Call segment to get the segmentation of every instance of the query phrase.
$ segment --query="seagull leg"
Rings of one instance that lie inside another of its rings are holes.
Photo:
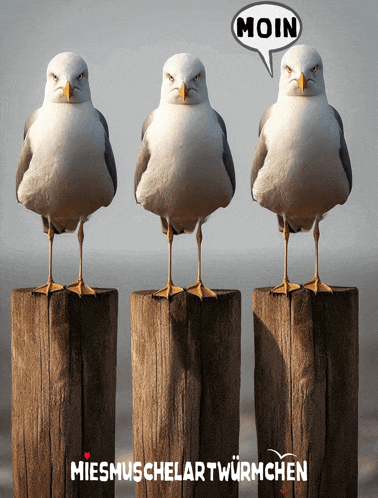
[[[289,281],[287,273],[288,248],[288,242],[290,233],[288,223],[285,218],[284,225],[283,236],[285,243],[285,250],[284,271],[284,275],[283,282],[279,285],[275,287],[270,291],[273,293],[282,293],[286,295],[290,292],[300,288],[300,285],[292,283]]]
[[[33,292],[39,293],[43,293],[47,295],[50,293],[58,291],[64,288],[62,285],[54,283],[52,276],[52,253],[54,233],[51,220],[49,216],[49,228],[47,233],[49,242],[49,274],[47,283],[34,289]]]
[[[86,295],[90,294],[95,295],[95,291],[91,288],[89,286],[85,285],[82,276],[82,249],[84,237],[83,225],[85,220],[84,217],[80,219],[80,224],[78,232],[79,247],[80,255],[80,260],[79,275],[77,281],[67,286],[67,289],[78,294],[79,296]]]
[[[198,275],[197,280],[195,284],[187,288],[187,292],[191,293],[198,296],[201,300],[205,297],[217,297],[216,293],[211,290],[203,285],[201,278],[201,254],[202,232],[201,226],[203,221],[199,221],[198,226],[196,237],[197,241],[198,251]]]
[[[319,225],[319,218],[316,218],[313,234],[315,242],[315,274],[313,280],[309,281],[304,284],[304,288],[311,289],[316,295],[318,291],[319,292],[332,292],[332,288],[327,285],[321,282],[319,277],[318,266],[318,241],[320,236]]]
[[[168,273],[168,280],[167,285],[163,288],[159,290],[154,293],[154,297],[163,297],[167,299],[171,296],[183,292],[184,288],[174,286],[172,280],[171,276],[172,264],[172,252],[173,232],[172,225],[168,220],[168,224],[167,237],[169,250]]]

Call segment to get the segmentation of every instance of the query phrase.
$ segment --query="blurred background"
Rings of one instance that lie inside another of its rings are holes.
[[[171,0],[130,2],[122,0],[103,2],[96,0],[19,1],[3,0],[0,9],[0,130],[0,255],[1,272],[0,387],[0,497],[12,497],[10,418],[11,394],[10,295],[12,288],[33,287],[45,283],[48,270],[48,241],[39,216],[15,202],[15,177],[25,121],[34,110],[42,105],[47,64],[57,54],[64,51],[75,51],[87,61],[93,104],[106,116],[118,171],[118,193],[110,206],[95,213],[85,226],[84,275],[86,283],[94,287],[116,287],[120,294],[119,311],[116,443],[117,461],[132,459],[131,418],[132,397],[131,388],[129,299],[131,291],[163,287],[167,277],[167,243],[161,232],[159,219],[134,202],[133,179],[143,120],[159,104],[162,66],[174,53],[189,52],[198,56],[205,65],[210,102],[225,120],[236,170],[237,190],[231,205],[213,214],[203,229],[203,280],[211,288],[234,288],[242,291],[242,367],[240,459],[257,461],[253,392],[254,351],[251,296],[253,288],[279,284],[283,273],[283,239],[277,229],[276,216],[251,201],[249,180],[259,121],[264,111],[277,99],[280,61],[284,52],[273,53],[273,79],[257,54],[240,46],[231,35],[231,18],[249,2],[226,0],[191,1]],[[299,42],[314,46],[322,56],[328,100],[341,114],[353,169],[353,190],[346,204],[335,207],[321,224],[320,253],[320,276],[329,285],[356,286],[360,291],[359,484],[359,497],[372,498],[378,495],[378,342],[376,334],[378,317],[377,228],[377,95],[378,66],[376,62],[378,12],[374,1],[292,0],[285,3],[297,12],[304,25]],[[312,278],[314,270],[314,241],[311,233],[291,236],[289,248],[289,275],[292,282],[303,283]],[[196,280],[197,256],[195,234],[174,238],[173,255],[174,284],[187,287]],[[79,261],[77,238],[76,234],[56,237],[54,243],[54,280],[65,285],[77,279]],[[116,498],[132,498],[134,483],[122,483],[116,487]],[[240,483],[240,498],[257,497],[256,483]]]

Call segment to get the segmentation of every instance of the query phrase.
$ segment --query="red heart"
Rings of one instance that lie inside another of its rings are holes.
[[[84,455],[84,456],[86,459],[87,461],[89,459],[90,455],[90,453],[89,452],[85,452]]]

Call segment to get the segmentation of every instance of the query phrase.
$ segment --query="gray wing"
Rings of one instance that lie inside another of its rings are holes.
[[[217,120],[223,132],[223,152],[222,156],[224,165],[227,173],[230,179],[233,191],[233,195],[234,194],[236,186],[235,171],[232,157],[230,148],[227,139],[227,132],[225,123],[223,119],[220,114],[213,110],[215,114]]]
[[[114,195],[116,194],[117,188],[117,177],[116,166],[114,157],[112,149],[108,135],[106,133],[105,138],[105,161],[110,175],[113,183],[114,191]]]
[[[274,104],[268,108],[265,112],[260,121],[259,126],[259,135],[260,135],[263,128],[266,122],[267,122],[271,115],[275,104]]]
[[[332,106],[330,105],[331,108],[338,123],[342,132],[344,132],[343,125],[343,123],[340,115],[336,109]]]
[[[134,193],[136,201],[138,202],[136,195],[136,192],[142,176],[147,169],[149,160],[151,155],[149,150],[147,136],[144,136],[139,150],[134,178]]]
[[[147,130],[147,129],[152,122],[154,118],[156,113],[156,108],[154,111],[147,116],[143,124],[142,129],[141,136],[141,140],[143,140],[145,134]]]
[[[20,184],[26,171],[28,170],[32,157],[32,153],[29,136],[27,136],[29,130],[32,125],[36,120],[39,114],[40,109],[37,109],[27,120],[24,127],[24,140],[21,148],[16,176],[16,198],[19,203],[17,192]]]
[[[259,124],[259,137],[255,149],[252,167],[251,176],[251,192],[253,200],[253,186],[256,179],[258,175],[259,171],[263,166],[268,151],[265,136],[263,130],[265,124],[268,120],[271,115],[273,110],[274,104],[269,107],[262,117]]]
[[[256,179],[260,170],[263,166],[268,151],[267,147],[264,133],[262,132],[259,137],[256,146],[254,154],[252,167],[251,174],[251,192],[253,200],[255,200],[253,196],[253,186]]]
[[[17,170],[16,177],[16,196],[18,203],[19,201],[17,192],[20,184],[26,171],[28,170],[32,157],[32,152],[30,144],[30,140],[28,136],[24,140],[20,153]]]
[[[343,129],[343,123],[340,115],[334,107],[330,106],[339,125],[340,129],[340,146],[339,153],[341,162],[349,183],[350,192],[352,188],[352,171],[350,159],[345,139]]]
[[[114,196],[117,190],[117,177],[116,166],[114,156],[110,142],[109,137],[109,130],[107,122],[105,118],[101,112],[96,109],[99,119],[102,124],[104,128],[105,134],[105,160],[107,168],[112,180],[114,189]]]
[[[225,136],[227,137],[227,132],[225,123],[223,119],[219,113],[213,109],[214,112],[216,116],[216,118],[219,124],[220,125]]]
[[[139,150],[136,167],[134,178],[134,193],[137,203],[136,192],[142,176],[145,171],[146,171],[150,157],[150,153],[148,145],[148,140],[146,136],[146,132],[148,128],[152,122],[156,113],[156,109],[147,116],[144,122],[142,127],[141,138],[142,142]]]
[[[109,137],[109,131],[107,122],[104,116],[99,110],[95,109],[102,124],[105,130],[107,136]]]
[[[25,124],[24,129],[24,138],[23,136],[24,140],[26,136],[28,132],[28,131],[32,125],[36,120],[37,119],[40,112],[40,108],[39,108],[30,115]]]

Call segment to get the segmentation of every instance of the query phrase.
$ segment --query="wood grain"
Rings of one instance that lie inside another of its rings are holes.
[[[132,359],[133,389],[133,433],[134,461],[145,462],[178,462],[179,473],[183,475],[186,462],[205,462],[221,462],[224,466],[231,461],[233,455],[238,455],[239,436],[240,358],[241,319],[241,297],[239,291],[217,291],[218,299],[206,298],[201,302],[197,297],[187,293],[179,294],[169,301],[152,297],[153,291],[141,291],[131,294]],[[136,498],[155,498],[232,498],[238,496],[238,483],[231,480],[220,482],[215,473],[214,482],[206,472],[204,482],[144,480],[136,484]]]
[[[11,301],[12,341],[12,437],[14,498],[77,497],[114,497],[114,482],[71,480],[71,462],[85,461],[84,452],[90,452],[89,462],[115,462],[115,409],[117,322],[118,292],[114,290],[96,289],[96,296],[79,296],[65,290],[54,293],[48,297],[41,294],[33,294],[31,289],[17,289],[12,291]]]
[[[269,293],[270,288],[254,289],[253,296],[255,343],[255,400],[259,461],[266,462],[281,462],[278,456],[266,450],[273,449],[281,454],[294,453],[298,458],[286,457],[281,461],[308,461],[308,481],[285,481],[285,486],[288,490],[286,497],[327,498],[334,496],[341,498],[357,497],[358,385],[358,289],[333,287],[333,294],[322,293],[316,294],[303,288],[286,296]],[[265,481],[259,481],[259,498],[281,498],[282,481]]]

